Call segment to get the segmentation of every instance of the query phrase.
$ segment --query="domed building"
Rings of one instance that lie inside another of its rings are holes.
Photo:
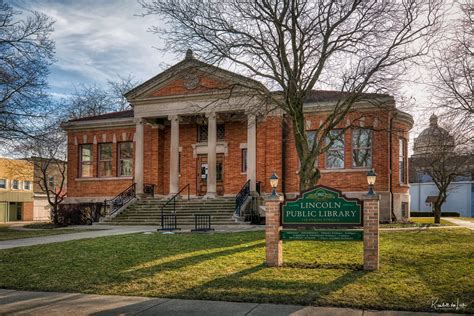
[[[431,167],[430,164],[436,161],[435,157],[451,157],[445,161],[453,161],[453,164],[462,162],[454,181],[450,185],[448,191],[448,197],[446,201],[442,206],[443,212],[455,212],[466,217],[474,217],[474,172],[474,154],[469,154],[456,152],[456,146],[455,137],[447,130],[438,125],[438,117],[433,113],[429,120],[429,126],[420,133],[414,140],[413,154],[409,160],[409,174],[411,205],[411,212],[422,211],[426,212],[431,211],[431,207],[428,201],[430,197],[437,196],[439,191],[428,171]]]
[[[420,133],[418,137],[414,139],[414,152],[413,157],[420,157],[424,155],[428,154],[434,151],[439,146],[443,146],[447,150],[453,150],[455,146],[454,136],[450,135],[448,131],[438,125],[438,118],[435,114],[431,114],[429,121],[429,127],[425,129]]]

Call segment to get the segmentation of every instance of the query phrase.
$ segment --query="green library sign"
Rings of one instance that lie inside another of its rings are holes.
[[[305,192],[299,197],[295,199],[286,201],[282,206],[282,217],[281,222],[284,227],[305,226],[362,226],[362,204],[360,200],[345,197],[340,191],[322,186],[318,186]]]
[[[293,240],[316,241],[359,241],[363,240],[363,230],[301,230],[297,231],[280,231],[280,240]]]

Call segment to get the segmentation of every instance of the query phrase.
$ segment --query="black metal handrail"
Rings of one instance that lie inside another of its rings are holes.
[[[163,228],[164,221],[163,223],[164,217],[164,208],[173,201],[173,214],[177,213],[176,212],[176,199],[180,194],[182,192],[187,188],[187,199],[190,200],[190,184],[188,184],[181,188],[178,192],[168,199],[166,203],[161,207],[161,227]]]
[[[236,216],[240,216],[241,208],[242,207],[244,203],[250,195],[250,180],[247,180],[237,195],[236,194],[235,201],[236,201],[235,214]]]
[[[133,183],[133,184],[113,198],[113,199],[108,200],[104,200],[104,209],[106,212],[108,204],[111,206],[111,211],[110,209],[109,215],[113,215],[116,212],[127,203],[136,197],[136,183]]]

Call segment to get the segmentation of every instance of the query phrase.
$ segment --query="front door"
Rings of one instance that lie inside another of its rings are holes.
[[[201,196],[205,195],[207,192],[207,182],[208,170],[207,155],[198,155],[197,181],[197,185],[198,195]],[[223,166],[224,160],[224,154],[216,154],[216,190],[217,195],[224,195],[224,170]]]

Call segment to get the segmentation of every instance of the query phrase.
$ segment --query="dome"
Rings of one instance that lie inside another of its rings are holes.
[[[414,141],[414,155],[422,155],[433,151],[435,146],[450,147],[454,148],[455,143],[454,138],[447,130],[443,128],[438,125],[438,117],[434,114],[432,114],[429,119],[430,123],[428,128],[424,129]]]

